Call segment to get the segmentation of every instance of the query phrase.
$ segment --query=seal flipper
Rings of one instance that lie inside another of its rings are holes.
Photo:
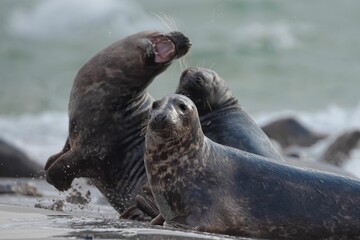
[[[163,225],[165,221],[165,220],[161,214],[160,214],[154,218],[150,223],[152,225]]]
[[[139,221],[144,220],[144,213],[139,209],[138,209],[137,205],[132,205],[132,206],[128,208],[122,213],[121,213],[120,217],[126,219],[137,220]]]
[[[55,154],[50,157],[49,158],[46,163],[44,169],[46,172],[50,166],[62,155],[68,151],[70,150],[70,146],[69,137],[67,137],[65,144],[63,148],[59,153]]]
[[[153,218],[157,217],[159,215],[159,211],[152,193],[151,189],[148,185],[144,185],[142,188],[143,195],[136,195],[135,199],[137,207],[146,214]]]
[[[63,191],[69,189],[74,178],[81,177],[96,177],[100,174],[94,171],[89,171],[94,167],[90,165],[91,161],[87,161],[84,159],[82,159],[76,151],[71,150],[66,152],[55,161],[46,171],[46,178],[47,182],[55,186],[59,191]]]
[[[191,223],[194,221],[191,221],[191,215],[186,215],[188,216],[178,216],[170,220],[165,222],[164,225],[168,224],[174,227],[177,227],[185,229],[193,229],[193,230],[197,228],[197,226],[195,226]]]

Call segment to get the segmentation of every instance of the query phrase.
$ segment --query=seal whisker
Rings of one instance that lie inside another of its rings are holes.
[[[212,112],[212,109],[210,104],[208,100],[206,100],[206,102],[211,112]]]
[[[171,27],[168,22],[163,18],[165,17],[163,17],[158,14],[154,12],[151,13],[158,18],[165,26],[168,30],[172,31],[175,29],[172,29],[172,25]]]
[[[145,119],[141,126],[140,136],[145,136],[148,128],[149,118],[147,119]]]
[[[179,59],[180,63],[181,72],[182,71],[183,71],[188,68],[188,64],[189,60],[188,61],[188,56],[184,56],[183,58]]]
[[[184,69],[183,62],[181,58],[179,61],[179,65],[182,72]]]
[[[174,18],[169,16],[169,15],[166,14],[162,12],[161,13],[163,16],[167,21],[172,28],[173,32],[174,30],[176,31],[180,30],[179,29],[177,24]]]

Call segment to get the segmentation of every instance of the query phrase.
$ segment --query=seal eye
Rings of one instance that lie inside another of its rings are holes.
[[[153,102],[152,107],[152,109],[154,109],[158,108],[159,105],[158,102]]]
[[[189,108],[184,104],[182,102],[180,105],[179,103],[179,108],[184,112]]]

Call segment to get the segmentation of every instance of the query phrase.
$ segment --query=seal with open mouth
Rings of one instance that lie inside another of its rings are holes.
[[[155,31],[148,31],[131,35],[111,45],[98,53],[84,64],[76,76],[71,93],[68,112],[69,116],[69,135],[62,151],[50,157],[47,162],[45,168],[48,182],[60,190],[68,190],[74,178],[85,177],[90,178],[117,211],[121,212],[131,205],[133,197],[147,180],[143,161],[144,145],[144,138],[141,134],[142,126],[147,118],[153,99],[147,92],[146,89],[156,76],[168,68],[173,60],[186,54],[191,46],[189,39],[180,32],[172,32],[165,34]]]

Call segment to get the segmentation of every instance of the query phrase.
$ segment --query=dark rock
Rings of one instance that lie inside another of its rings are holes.
[[[337,137],[333,143],[332,142],[323,155],[320,160],[326,162],[330,163],[337,166],[341,166],[349,159],[351,150],[352,150],[357,146],[360,141],[360,130],[354,130],[352,131],[346,132]]]
[[[275,140],[284,148],[294,145],[306,147],[310,146],[314,144],[318,141],[326,137],[326,135],[314,133],[301,124],[300,122],[293,118],[283,118],[270,123],[262,127],[262,130],[267,134],[269,138]]]

